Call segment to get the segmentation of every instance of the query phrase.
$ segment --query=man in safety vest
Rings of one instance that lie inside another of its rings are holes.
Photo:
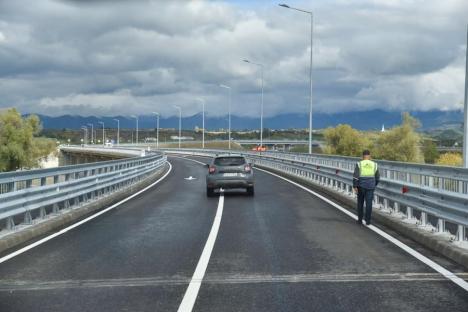
[[[357,207],[358,213],[358,224],[362,224],[364,204],[365,201],[366,207],[365,219],[366,225],[370,225],[371,221],[372,206],[374,191],[380,180],[380,176],[377,163],[371,160],[370,150],[363,150],[363,159],[356,164],[353,176],[353,186],[354,190],[358,195]]]

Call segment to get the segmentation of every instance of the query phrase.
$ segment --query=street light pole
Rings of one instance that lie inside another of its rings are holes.
[[[102,144],[105,145],[105,133],[104,122],[100,121],[97,123],[102,124],[102,138],[103,136],[102,140]]]
[[[227,89],[228,89],[229,93],[228,111],[228,134],[229,132],[228,137],[229,142],[228,144],[228,148],[231,149],[231,87],[221,84],[220,87]]]
[[[91,144],[94,144],[94,138],[95,140],[94,135],[94,125],[90,123],[89,122],[88,126],[91,126]]]
[[[313,25],[314,23],[313,12],[309,11],[288,6],[289,5],[283,4],[279,4],[279,6],[290,9],[305,13],[310,15],[311,22],[310,27],[310,66],[309,70],[310,82],[310,95],[309,118],[309,154],[313,153],[312,152],[312,118],[313,96],[313,81],[312,77],[313,63]]]
[[[136,143],[137,145],[139,141],[138,140],[138,130],[139,132],[138,123],[138,116],[134,115],[130,116],[136,119]]]
[[[255,63],[245,59],[244,62],[252,64],[260,67],[261,69],[261,104],[260,133],[260,150],[262,149],[263,145],[263,121],[264,101],[264,65],[260,63]]]
[[[153,112],[153,114],[155,114],[157,119],[156,126],[157,142],[157,148],[159,148],[159,120],[160,114],[157,112]]]
[[[196,99],[202,103],[202,147],[204,150],[205,146],[205,100],[201,98],[198,98]]]
[[[84,130],[84,134],[83,143],[86,145],[88,141],[88,128],[86,126],[82,126],[81,129]]]
[[[179,133],[178,140],[179,150],[181,147],[181,107],[177,106],[174,105],[175,108],[179,110]]]
[[[468,169],[468,25],[467,27],[467,35],[466,56],[466,61],[465,82],[465,88],[464,107],[464,134],[463,151],[464,167]]]
[[[119,119],[114,119],[112,120],[117,121],[117,145],[121,144],[120,143],[120,123]]]

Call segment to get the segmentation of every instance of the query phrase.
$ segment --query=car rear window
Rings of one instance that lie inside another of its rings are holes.
[[[237,166],[245,164],[245,159],[242,157],[219,157],[214,160],[214,164],[220,166]]]

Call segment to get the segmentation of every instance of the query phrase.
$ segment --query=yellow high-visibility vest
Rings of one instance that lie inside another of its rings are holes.
[[[374,177],[377,170],[377,163],[373,162],[375,161],[367,160],[363,160],[357,163],[360,169],[360,177]]]

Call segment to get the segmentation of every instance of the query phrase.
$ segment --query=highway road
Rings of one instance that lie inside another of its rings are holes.
[[[205,194],[205,166],[187,159],[169,157],[173,171],[156,186],[114,209],[32,249],[0,264],[0,311],[178,311],[362,311],[468,311],[468,292],[436,272],[428,266],[364,226],[358,226],[353,219],[329,204],[288,182],[256,169],[256,197],[249,197],[239,192],[227,192],[221,197],[207,198]],[[463,268],[406,240],[401,240],[446,268],[466,278]]]

